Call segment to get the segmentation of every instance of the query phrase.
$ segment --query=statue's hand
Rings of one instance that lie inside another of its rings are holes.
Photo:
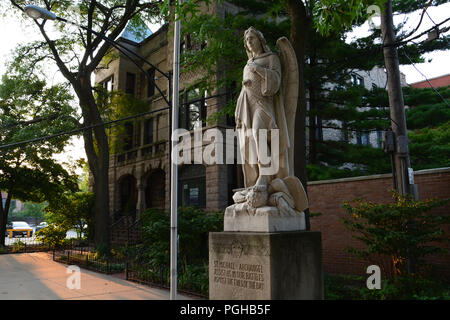
[[[242,83],[244,86],[250,86],[251,84],[251,80],[249,79],[244,80]]]
[[[253,62],[251,62],[248,64],[250,71],[255,73],[256,72],[261,71],[262,67],[257,64]]]

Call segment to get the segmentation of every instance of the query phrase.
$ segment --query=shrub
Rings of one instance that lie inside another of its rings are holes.
[[[6,246],[4,247],[0,245],[0,254],[6,254],[10,252],[10,249],[7,247]]]
[[[66,236],[68,230],[65,228],[61,226],[54,224],[49,224],[48,226],[36,232],[36,235],[37,239],[48,245],[52,247],[60,247],[64,245]]]
[[[361,298],[368,300],[440,300],[444,299],[446,300],[450,299],[450,290],[447,283],[440,281],[436,281],[422,277],[421,275],[416,274],[414,275],[408,275],[400,276],[394,280],[386,280],[382,281],[382,286],[380,290],[371,290],[364,288],[360,290]]]
[[[179,254],[179,260],[184,264],[201,264],[208,259],[208,236],[209,232],[222,230],[223,224],[223,213],[208,213],[203,210],[192,207],[180,207],[178,211]],[[144,212],[142,216],[143,243],[146,250],[146,255],[153,266],[165,266],[169,265],[170,259],[170,217],[166,212],[156,209],[149,209]]]
[[[348,202],[343,205],[349,216],[343,219],[344,223],[348,229],[356,234],[355,238],[360,240],[366,245],[364,249],[351,248],[347,250],[355,254],[360,258],[369,260],[375,256],[386,257],[390,260],[394,278],[407,273],[407,260],[409,259],[417,264],[416,268],[425,265],[423,259],[427,255],[445,252],[446,250],[436,245],[440,242],[449,241],[443,230],[443,225],[450,221],[450,215],[441,215],[431,212],[432,209],[447,203],[450,199],[442,200],[430,199],[423,201],[416,201],[410,196],[403,196],[393,192],[395,203],[381,204],[356,200],[353,206]]]
[[[179,241],[178,264],[179,273],[178,280],[180,288],[205,295],[208,291],[208,240],[209,232],[222,230],[223,224],[223,213],[216,212],[208,213],[203,210],[192,207],[180,207],[178,211],[178,225]],[[134,256],[138,277],[146,281],[158,282],[164,285],[168,283],[170,256],[170,216],[162,210],[156,209],[148,209],[142,215],[142,232],[143,244],[134,248],[127,248],[118,254],[121,255]]]
[[[19,240],[19,241],[14,242],[13,246],[12,247],[11,252],[15,253],[24,251],[24,250],[26,247],[26,243],[23,242]]]

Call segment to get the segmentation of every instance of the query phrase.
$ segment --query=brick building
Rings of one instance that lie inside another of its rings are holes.
[[[315,119],[317,129],[316,136],[319,140],[330,141],[346,141],[349,143],[361,145],[369,145],[376,148],[381,148],[382,135],[382,131],[369,131],[347,132],[346,130],[329,128],[326,126],[342,127],[341,121],[335,120],[327,120]],[[348,81],[355,85],[364,86],[367,90],[371,90],[374,88],[386,88],[387,84],[387,75],[385,69],[376,66],[368,71],[354,70],[350,73],[350,77]],[[407,86],[406,78],[404,74],[400,72],[401,82],[401,86]],[[368,111],[369,107],[363,107],[358,109],[361,111]],[[332,89],[333,84],[327,85]],[[307,138],[307,143],[310,141]]]
[[[445,74],[447,75],[444,75],[432,78],[427,81],[426,80],[417,82],[410,84],[411,87],[416,88],[431,88],[430,84],[430,82],[432,86],[436,88],[450,86],[450,74]]]
[[[107,90],[122,91],[148,103],[148,111],[156,111],[150,115],[123,123],[123,135],[115,138],[123,140],[121,150],[111,152],[109,173],[110,205],[113,222],[123,215],[132,214],[134,218],[147,208],[156,207],[168,210],[170,205],[170,164],[169,160],[170,142],[170,111],[160,92],[134,64],[126,57],[117,52],[117,57],[96,71],[95,82]],[[210,210],[222,209],[231,203],[232,189],[238,186],[239,173],[236,165],[224,165],[187,164],[179,166],[179,205],[195,205]],[[188,84],[195,82],[196,74],[180,74],[180,118],[179,127],[191,131],[195,129],[204,131],[211,128],[223,131],[234,126],[228,118],[213,124],[208,124],[205,119],[226,105],[227,92],[201,92],[197,89],[184,90]],[[144,33],[147,37],[137,37],[128,26],[118,41],[145,58],[166,74],[171,72],[173,64],[173,43],[171,25],[166,24],[153,34],[148,30]],[[139,60],[135,61],[154,78],[154,83],[159,87],[166,98],[170,96],[168,80],[148,65]],[[220,15],[228,11],[234,11],[235,7],[224,2],[220,5],[213,5],[203,8],[210,13]],[[196,43],[187,37],[181,42],[181,50],[190,49],[202,50],[202,45]]]

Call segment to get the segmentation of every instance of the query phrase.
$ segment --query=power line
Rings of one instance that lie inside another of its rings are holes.
[[[405,49],[403,47],[403,53],[408,60],[409,60],[411,64],[424,78],[430,86],[439,96],[447,106],[450,106],[448,102],[439,92],[431,83],[428,79],[415,65],[412,61],[410,57],[407,54]]]
[[[419,28],[423,20],[424,15],[431,4],[432,2],[432,0],[430,0],[427,4],[423,10],[418,24],[414,30],[412,31],[406,36],[403,38],[407,38],[416,32]]]
[[[56,134],[46,136],[27,140],[0,146],[0,150],[19,146],[24,144],[31,143],[39,142],[66,135],[73,135],[82,131],[98,127],[116,123],[133,119],[140,117],[146,116],[146,115],[170,109],[170,107],[165,107],[160,109],[146,112],[118,119],[100,123],[68,131],[61,132]]]

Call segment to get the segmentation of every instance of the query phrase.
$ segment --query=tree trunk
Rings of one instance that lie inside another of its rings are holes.
[[[3,208],[3,202],[0,195],[0,246],[4,247],[5,245],[5,241],[6,227],[10,206],[12,196],[9,192],[8,194],[5,202],[5,206]]]
[[[297,58],[299,73],[299,95],[295,120],[294,149],[294,173],[301,181],[307,193],[306,151],[306,92],[304,83],[304,58],[306,50],[308,32],[311,24],[311,20],[302,1],[296,0],[286,0],[285,5],[287,11],[290,18],[290,41],[295,51]],[[305,210],[306,229],[310,230],[309,217],[309,209]]]
[[[306,122],[306,92],[304,82],[304,58],[306,50],[307,38],[308,31],[310,27],[311,20],[306,11],[304,4],[298,0],[286,0],[286,9],[290,18],[290,41],[296,53],[299,71],[299,96],[295,121],[294,154],[294,169],[295,175],[299,178],[306,189],[307,176],[306,171]]]
[[[94,192],[95,196],[94,209],[95,210],[94,217],[95,224],[94,227],[94,240],[97,248],[105,249],[109,248],[109,226],[110,222],[109,215],[109,149],[108,140],[104,126],[97,126],[92,129],[89,129],[84,132],[84,141],[85,149],[91,171],[94,177]],[[102,120],[98,111],[90,83],[86,81],[83,86],[83,80],[81,80],[81,85],[76,89],[77,94],[80,99],[80,104],[85,122],[86,126],[102,123]],[[85,79],[90,79],[86,75]]]

